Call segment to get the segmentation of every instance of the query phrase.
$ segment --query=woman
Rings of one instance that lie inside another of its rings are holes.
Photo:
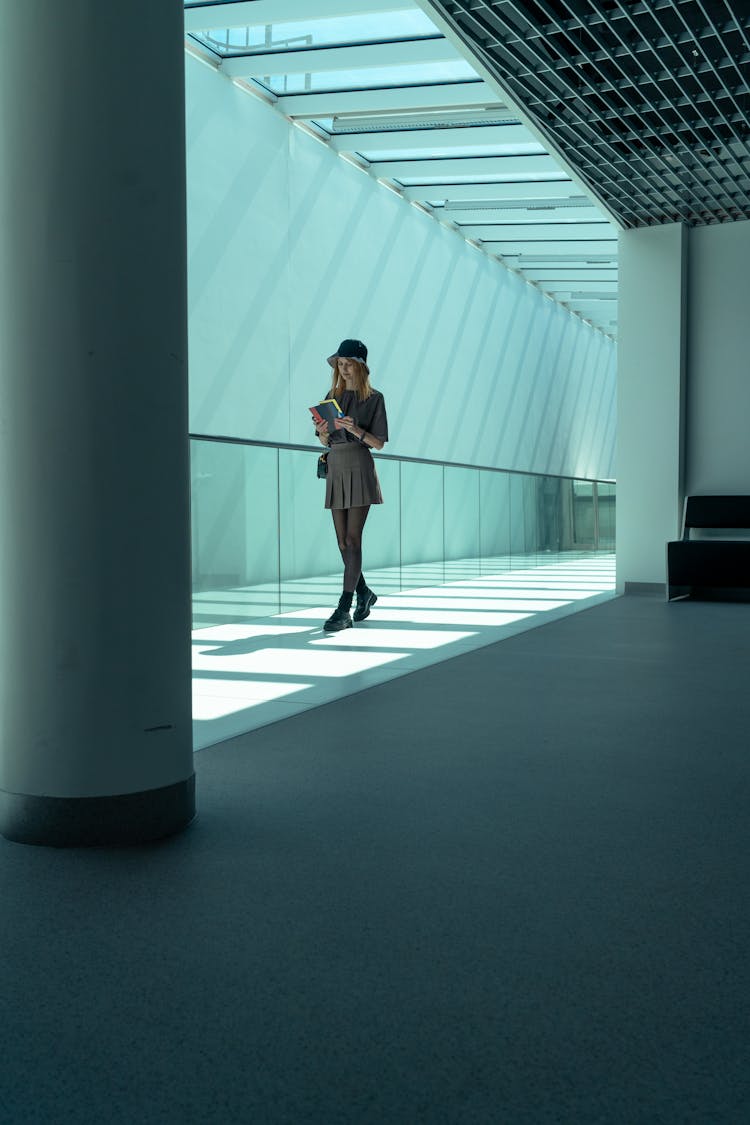
[[[338,543],[344,564],[343,592],[336,609],[323,626],[326,631],[333,632],[352,627],[351,606],[355,591],[358,597],[353,621],[364,621],[378,598],[367,586],[362,571],[362,533],[371,505],[384,502],[370,449],[381,450],[388,438],[387,419],[383,395],[370,386],[366,347],[360,340],[346,339],[328,361],[334,371],[333,384],[325,397],[336,399],[344,414],[338,421],[338,428],[329,430],[329,422],[315,424],[319,440],[329,448],[325,506],[331,510]]]

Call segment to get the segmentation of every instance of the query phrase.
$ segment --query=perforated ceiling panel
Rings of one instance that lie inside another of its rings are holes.
[[[462,0],[429,0],[425,3],[444,19],[480,64],[490,72],[600,200],[627,227],[682,220],[695,225],[750,217],[750,0]]]

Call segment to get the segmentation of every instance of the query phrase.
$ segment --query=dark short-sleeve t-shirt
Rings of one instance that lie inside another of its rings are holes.
[[[359,401],[355,391],[346,390],[336,399],[345,415],[351,417],[357,426],[385,443],[388,439],[388,425],[384,397],[379,391],[373,390],[372,394],[364,401]],[[330,443],[338,443],[344,441],[354,442],[360,445],[359,439],[345,430],[340,429],[334,431],[330,436]],[[325,397],[330,397],[327,392]]]

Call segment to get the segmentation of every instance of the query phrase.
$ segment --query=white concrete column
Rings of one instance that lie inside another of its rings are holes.
[[[175,832],[194,816],[190,686],[189,470],[188,466],[183,12],[181,0],[65,0],[0,0],[0,657],[0,832],[12,840],[60,845],[139,842]]]
[[[687,230],[681,223],[620,232],[619,245],[617,505],[617,587],[621,592],[630,587],[663,587],[665,583],[665,543],[680,534],[684,484],[685,402],[685,353]]]

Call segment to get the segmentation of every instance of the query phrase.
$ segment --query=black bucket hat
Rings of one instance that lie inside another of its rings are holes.
[[[328,357],[327,362],[334,368],[338,358],[347,358],[356,360],[366,364],[368,351],[367,348],[361,341],[353,339],[344,339],[334,354]]]

